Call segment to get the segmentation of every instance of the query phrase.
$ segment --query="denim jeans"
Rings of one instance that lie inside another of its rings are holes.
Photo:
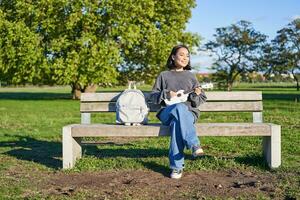
[[[162,124],[170,127],[171,138],[170,142],[169,155],[170,169],[180,169],[184,168],[184,154],[183,152],[185,147],[190,149],[194,146],[200,146],[200,142],[196,134],[195,122],[195,118],[191,111],[189,111],[187,106],[183,103],[177,103],[179,104],[174,104],[165,108],[160,112],[158,117],[162,123]]]

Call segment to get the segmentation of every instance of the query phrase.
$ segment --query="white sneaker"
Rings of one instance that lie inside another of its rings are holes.
[[[192,155],[194,158],[204,156],[204,154],[203,149],[199,146],[193,146],[192,149]]]
[[[179,169],[173,169],[171,173],[170,177],[174,179],[180,179],[182,177],[183,171],[182,169],[178,170]]]

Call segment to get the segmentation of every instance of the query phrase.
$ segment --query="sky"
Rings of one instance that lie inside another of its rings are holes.
[[[203,44],[212,39],[215,32],[215,28],[229,26],[240,20],[246,20],[252,23],[254,28],[258,31],[268,36],[268,40],[272,40],[276,36],[276,32],[285,26],[295,18],[300,18],[300,0],[197,0],[197,6],[192,11],[192,16],[187,25],[187,31],[198,33],[203,39],[201,43]],[[204,54],[202,55],[192,55],[191,60],[192,66],[198,65],[202,66],[199,71],[202,72],[208,72],[212,62],[212,58]]]

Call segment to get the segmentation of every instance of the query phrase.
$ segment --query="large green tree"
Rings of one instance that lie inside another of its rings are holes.
[[[257,61],[257,57],[261,54],[262,48],[266,41],[266,36],[263,34],[255,30],[250,22],[244,21],[240,21],[235,24],[225,27],[217,28],[215,35],[214,33],[215,40],[209,42],[205,44],[205,50],[212,52],[216,56],[216,60],[212,68],[214,70],[216,70],[216,74],[225,79],[227,86],[227,90],[230,91],[235,80],[240,74],[253,71],[256,69],[255,62]]]
[[[41,39],[40,47],[43,51],[43,55],[47,62],[48,70],[44,70],[47,77],[59,84],[68,84],[72,86],[72,90],[75,98],[83,91],[100,84],[116,83],[119,72],[132,80],[145,80],[150,82],[164,67],[167,57],[172,46],[178,43],[184,43],[189,46],[198,45],[200,39],[197,35],[184,31],[187,22],[191,15],[191,10],[195,5],[195,0],[185,0],[181,1],[171,0],[166,1],[150,0],[138,1],[130,0],[126,1],[118,0],[106,1],[92,0],[79,0],[75,1],[67,0],[41,0],[37,1],[7,0],[1,0],[0,9],[5,11],[5,20],[14,23],[22,22],[34,34],[38,34]]]

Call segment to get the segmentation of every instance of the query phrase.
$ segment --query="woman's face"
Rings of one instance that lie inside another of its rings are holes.
[[[182,47],[177,50],[176,54],[171,57],[173,58],[176,68],[183,68],[187,66],[189,62],[190,57],[189,52],[187,49]]]

